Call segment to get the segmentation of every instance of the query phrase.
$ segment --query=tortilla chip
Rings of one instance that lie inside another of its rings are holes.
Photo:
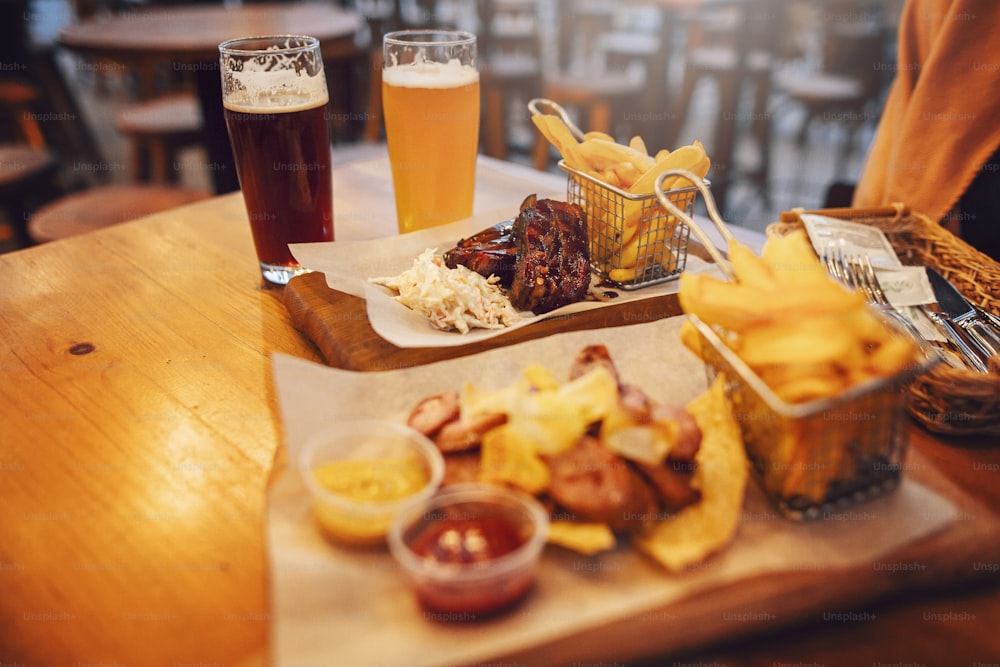
[[[483,437],[481,448],[481,466],[478,477],[479,482],[513,486],[533,495],[537,495],[547,488],[550,478],[550,471],[543,461],[537,455],[532,444],[518,437],[518,432],[510,428],[510,424],[505,424],[489,430]]]
[[[594,555],[601,552],[614,549],[616,545],[616,539],[614,534],[606,524],[598,523],[583,523],[572,521],[551,521],[547,540],[549,544],[554,544],[584,555]]]
[[[748,466],[739,427],[731,415],[720,376],[706,392],[686,406],[702,430],[702,443],[696,459],[698,464],[692,484],[703,493],[700,502],[687,507],[670,519],[651,525],[634,539],[637,548],[671,571],[678,571],[701,562],[713,553],[722,549],[731,541],[739,525],[748,477]]]

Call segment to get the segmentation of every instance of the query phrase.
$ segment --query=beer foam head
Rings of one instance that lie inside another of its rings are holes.
[[[477,83],[479,79],[479,73],[475,67],[463,64],[457,59],[453,59],[446,63],[418,62],[402,65],[387,65],[383,72],[383,80],[389,85],[401,87],[426,88],[454,88]]]
[[[289,110],[314,107],[326,103],[328,96],[322,60],[318,50],[304,50],[291,41],[254,52],[240,51],[229,52],[222,50],[222,79],[224,104],[227,108],[241,110]]]

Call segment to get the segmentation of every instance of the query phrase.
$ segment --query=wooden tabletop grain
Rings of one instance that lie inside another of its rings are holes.
[[[282,438],[268,360],[275,350],[320,362],[319,352],[293,327],[280,290],[261,284],[241,197],[236,193],[66,240],[0,256],[0,604],[0,663],[30,665],[115,664],[254,664],[267,662],[269,616],[267,563],[264,549],[265,487]],[[753,625],[758,638],[703,648],[691,655],[651,658],[650,664],[778,665],[783,664],[864,665],[879,664],[964,665],[997,663],[1000,598],[991,579],[958,589],[897,597],[849,616],[822,614],[784,631]],[[983,503],[964,520],[1000,510],[1000,448],[985,440],[947,442],[914,428],[911,443],[953,483]],[[335,168],[335,209],[358,234],[373,234],[394,224],[385,195],[384,156]],[[487,160],[480,167],[481,208],[560,182],[559,178]],[[993,574],[1000,562],[972,564],[978,573]]]

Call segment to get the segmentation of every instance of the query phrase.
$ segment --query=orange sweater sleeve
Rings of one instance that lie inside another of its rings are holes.
[[[908,0],[900,19],[896,73],[854,197],[854,206],[867,207],[902,202],[936,220],[941,220],[953,207],[1000,143],[1000,3],[995,0]]]

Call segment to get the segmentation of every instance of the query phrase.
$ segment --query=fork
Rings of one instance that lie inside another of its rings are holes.
[[[849,256],[844,254],[842,249],[838,248],[835,253],[824,252],[821,258],[830,274],[844,284],[863,293],[867,302],[889,316],[893,317],[915,337],[921,341],[923,337],[913,323],[900,312],[890,303],[883,290],[868,255]]]
[[[989,372],[982,359],[969,344],[960,331],[944,318],[940,316],[938,306],[934,304],[935,311],[925,310],[931,318],[959,352],[966,366],[982,373]],[[867,295],[870,288],[875,298],[875,305],[892,315],[894,312],[898,319],[908,325],[908,329],[920,335],[915,326],[901,313],[892,307],[881,288],[876,274],[867,255],[863,255],[859,258],[855,258],[860,266],[863,274],[862,278],[866,285],[863,289]]]
[[[924,340],[923,336],[911,320],[893,306],[886,296],[881,286],[880,282],[868,255],[860,255],[858,256],[843,257],[843,260],[851,277],[852,285],[863,292],[868,302],[885,314],[895,319],[913,336],[918,340]]]
[[[846,256],[841,249],[835,254],[823,254],[821,258],[827,267],[828,272],[843,283],[863,293],[868,303],[895,320],[918,341],[925,340],[923,335],[911,320],[893,306],[886,296],[868,255]],[[982,362],[957,331],[950,327],[947,322],[932,317],[939,328],[959,352],[966,366],[985,372],[985,368]],[[950,360],[950,355],[945,355],[946,360]]]

